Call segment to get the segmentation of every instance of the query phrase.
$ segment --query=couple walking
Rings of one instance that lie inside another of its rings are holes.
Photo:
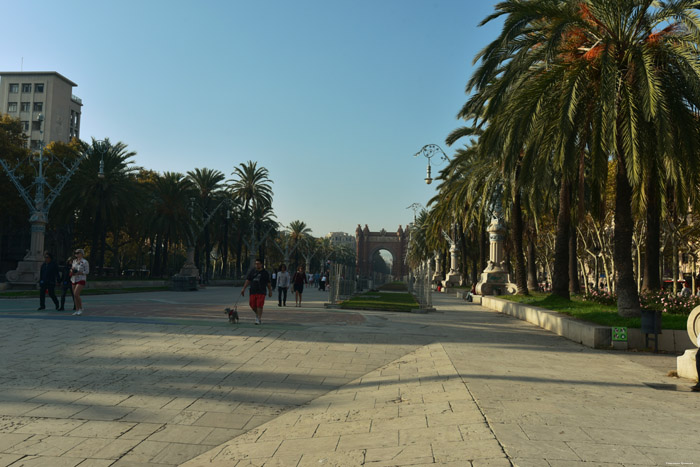
[[[297,272],[292,276],[287,272],[287,268],[285,264],[281,264],[277,276],[278,300],[278,307],[286,306],[288,288],[292,284],[295,295],[295,306],[300,308],[302,301],[302,297],[304,288],[304,284],[309,284],[302,266],[298,267]]]
[[[39,286],[40,290],[40,305],[38,310],[45,310],[45,298],[48,293],[55,306],[57,311],[63,311],[67,292],[70,291],[74,302],[74,315],[81,315],[83,310],[82,305],[81,292],[86,284],[86,276],[89,272],[89,262],[83,258],[85,252],[81,249],[75,250],[75,257],[67,261],[67,268],[61,276],[57,263],[53,261],[53,255],[47,251],[44,255],[44,264],[41,265]],[[55,285],[59,283],[62,287],[62,293],[60,306],[57,298],[55,294]]]

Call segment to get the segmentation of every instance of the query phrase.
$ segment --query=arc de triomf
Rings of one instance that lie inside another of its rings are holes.
[[[388,251],[393,255],[392,275],[396,278],[400,278],[408,274],[408,269],[405,263],[405,256],[408,243],[408,229],[404,230],[401,225],[396,232],[388,232],[383,229],[378,232],[371,232],[366,224],[363,230],[359,224],[356,230],[356,245],[357,273],[362,277],[368,277],[372,271],[372,257],[378,251],[383,249]]]

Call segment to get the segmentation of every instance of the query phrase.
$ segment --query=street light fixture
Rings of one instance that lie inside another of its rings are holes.
[[[434,144],[429,144],[422,147],[414,156],[415,157],[422,155],[428,159],[427,170],[427,174],[425,180],[426,184],[430,185],[432,183],[433,179],[431,175],[431,158],[438,154],[443,161],[449,161],[449,159],[442,149],[438,145]]]
[[[31,237],[30,249],[15,270],[7,272],[6,277],[11,284],[35,285],[38,281],[40,268],[44,261],[44,243],[46,226],[48,222],[48,213],[51,206],[67,183],[77,170],[81,162],[85,157],[84,153],[69,166],[64,163],[60,158],[51,157],[52,162],[60,165],[65,171],[64,175],[56,174],[56,181],[49,184],[44,173],[44,162],[48,160],[44,158],[44,132],[43,128],[44,118],[43,114],[39,114],[36,120],[39,124],[40,140],[38,144],[39,154],[31,153],[11,167],[6,160],[0,158],[0,164],[10,180],[14,184],[22,198],[29,208],[30,213]],[[27,187],[22,185],[21,167],[27,165],[36,170],[36,176],[33,183]],[[31,196],[32,187],[35,187],[34,200]],[[38,168],[33,167],[38,160]]]

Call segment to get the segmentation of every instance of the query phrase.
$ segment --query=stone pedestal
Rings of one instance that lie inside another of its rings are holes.
[[[445,287],[455,287],[461,285],[461,275],[458,271],[458,267],[457,248],[453,242],[450,249],[450,271],[447,275],[446,279],[442,282]]]
[[[698,349],[689,349],[681,356],[677,357],[677,368],[678,376],[689,379],[698,380],[699,376],[697,372],[696,364],[695,360]],[[687,322],[687,331],[691,341],[700,346],[700,305],[690,312]]]
[[[687,349],[685,353],[677,358],[677,372],[679,377],[685,378],[698,381],[698,377],[695,360],[698,349]]]
[[[505,228],[501,219],[494,216],[487,230],[489,232],[490,248],[489,260],[486,269],[482,272],[480,280],[476,286],[476,293],[479,295],[504,295],[517,293],[517,288],[515,284],[511,283],[505,262],[504,257],[503,245]]]
[[[47,222],[45,214],[36,211],[30,218],[31,230],[31,240],[30,249],[25,257],[18,264],[17,269],[6,272],[6,278],[10,284],[24,286],[38,284],[39,280],[41,266],[44,262],[44,246],[45,230]]]
[[[438,283],[440,283],[442,279],[441,275],[442,265],[442,259],[440,254],[436,253],[434,258],[435,260],[435,270],[432,277],[432,281],[437,284]]]
[[[199,278],[199,271],[194,262],[194,247],[188,247],[187,250],[185,263],[177,275],[183,277],[194,277]]]

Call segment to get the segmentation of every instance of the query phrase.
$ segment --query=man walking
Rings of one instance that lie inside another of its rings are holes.
[[[54,262],[51,254],[47,252],[44,256],[45,260],[44,264],[42,264],[40,272],[40,306],[38,310],[45,310],[45,297],[47,292],[54,303],[57,311],[59,308],[59,303],[55,294],[55,286],[59,279],[59,274],[58,265]]]
[[[256,259],[254,269],[250,271],[247,277],[240,295],[244,296],[246,288],[250,285],[249,303],[256,316],[255,325],[263,324],[261,320],[265,299],[265,289],[267,288],[270,297],[272,297],[272,290],[269,273],[263,268],[263,264],[260,259]]]

